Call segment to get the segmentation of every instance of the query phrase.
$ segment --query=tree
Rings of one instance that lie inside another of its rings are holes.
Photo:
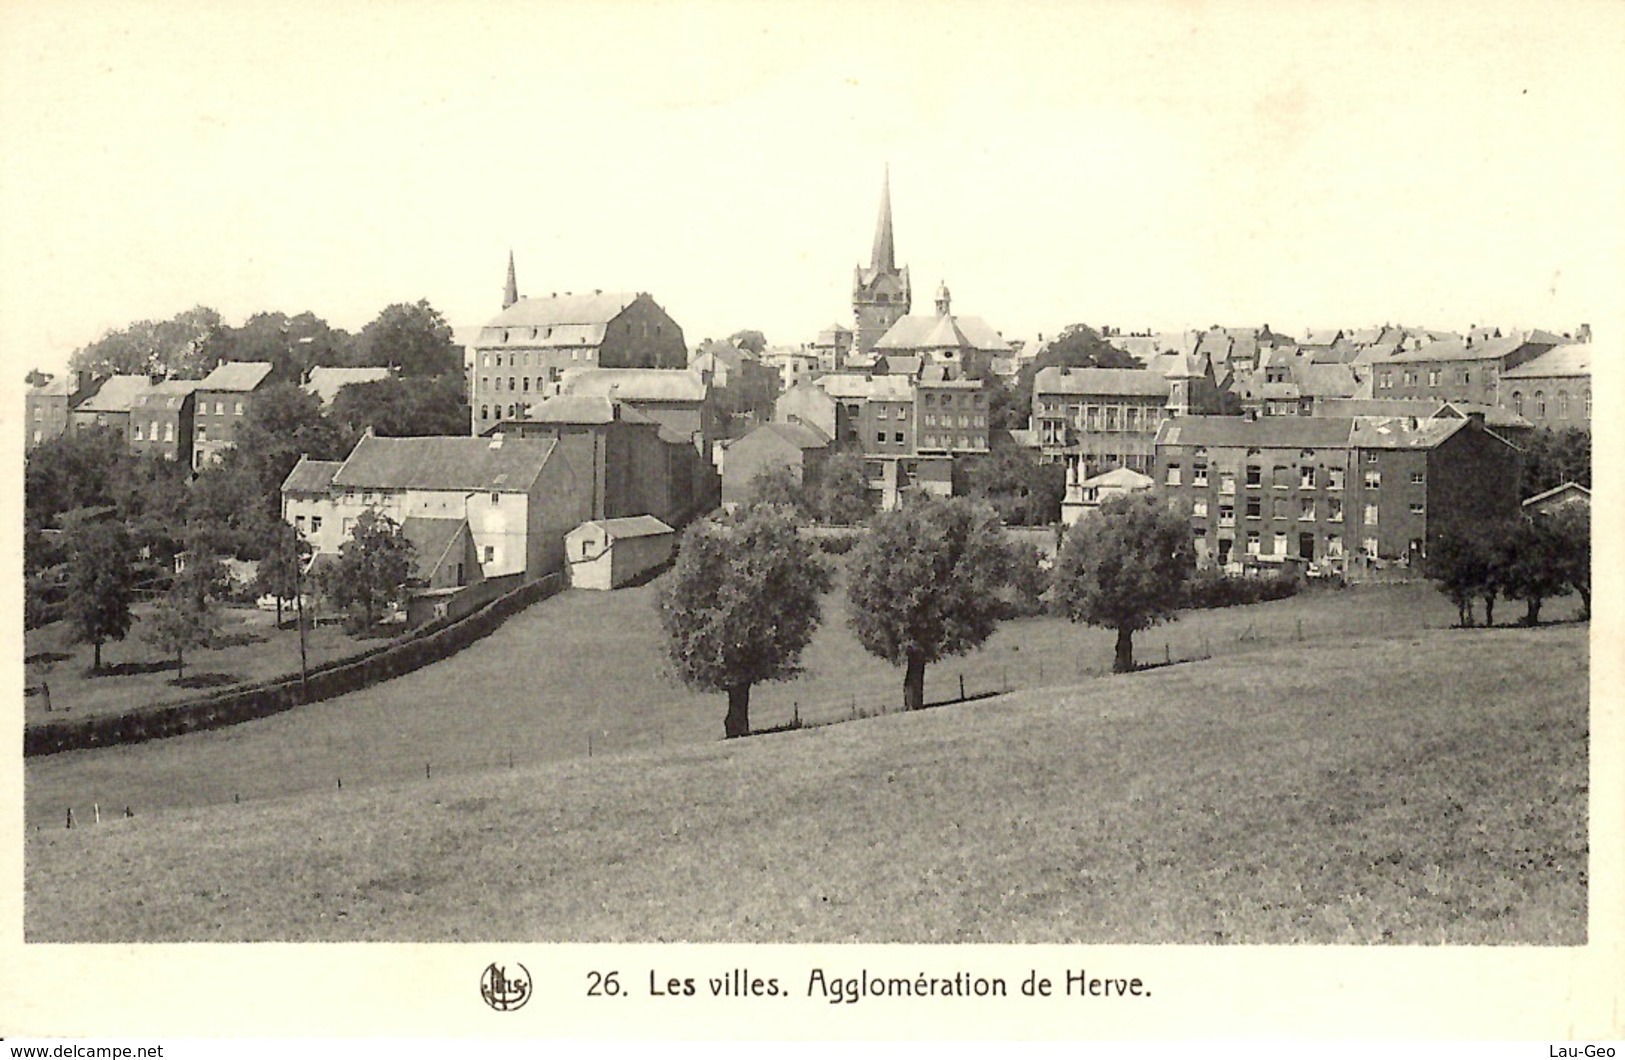
[[[349,449],[342,431],[324,416],[319,398],[291,383],[278,383],[263,388],[256,395],[239,427],[234,445],[235,456],[253,477],[264,500],[263,506],[268,517],[276,517],[280,509],[280,491],[283,482],[302,456],[323,460],[342,459]]]
[[[822,467],[816,487],[816,514],[822,522],[837,525],[857,525],[865,522],[872,516],[874,508],[869,496],[868,480],[861,454],[850,451],[841,451],[830,454]]]
[[[400,303],[388,306],[371,322],[365,326],[355,342],[358,364],[370,366],[397,366],[403,376],[437,376],[454,375],[461,381],[464,370],[460,349],[453,343],[451,327],[426,299],[413,304]]]
[[[216,626],[212,604],[229,589],[229,577],[217,557],[204,553],[191,555],[185,568],[142,626],[142,637],[165,653],[174,653],[178,682],[184,679],[185,650],[209,646],[212,641]]]
[[[1535,429],[1524,444],[1525,449],[1521,495],[1527,498],[1572,481],[1591,488],[1591,438],[1589,432],[1579,428],[1552,429],[1543,427]]]
[[[1117,630],[1113,672],[1128,672],[1134,670],[1132,634],[1173,617],[1184,603],[1186,585],[1194,571],[1194,552],[1188,518],[1152,494],[1132,494],[1108,501],[1096,512],[1077,521],[1066,536],[1056,562],[1055,595],[1059,608],[1070,620]]]
[[[804,521],[809,513],[804,486],[794,469],[785,465],[769,465],[758,472],[749,482],[744,503],[749,506],[775,506],[785,509],[797,523]]]
[[[810,641],[821,617],[820,595],[830,589],[830,577],[785,511],[771,507],[752,507],[723,518],[696,522],[684,535],[675,564],[656,600],[671,662],[681,681],[698,690],[726,693],[725,739],[748,735],[750,688],[761,682],[790,680],[801,673],[800,654]]]
[[[1002,395],[996,396],[996,420],[1007,429],[1022,427],[1028,422],[1032,405],[1034,380],[1038,371],[1048,367],[1084,367],[1129,368],[1143,367],[1134,356],[1112,345],[1089,325],[1079,323],[1068,326],[1033,359],[1024,363],[1017,376],[1016,383]]]
[[[281,627],[283,620],[282,601],[288,599],[294,599],[299,595],[301,587],[301,572],[313,549],[295,527],[279,519],[269,525],[261,561],[256,572],[255,588],[258,595],[272,595],[276,600],[277,626]]]
[[[765,350],[767,343],[764,333],[758,330],[744,329],[729,335],[726,341],[731,345],[758,355]]]
[[[121,460],[109,470],[109,494],[119,519],[129,528],[134,547],[154,562],[166,563],[183,547],[186,514],[190,493],[189,468],[185,462],[168,460],[155,451]]]
[[[904,709],[915,710],[924,706],[924,674],[926,665],[978,648],[995,630],[1001,611],[999,592],[1005,582],[1009,555],[1001,521],[992,508],[963,499],[922,498],[910,506],[876,515],[866,538],[852,552],[848,590],[848,622],[865,650],[904,668]]]
[[[1582,602],[1582,618],[1589,619],[1591,612],[1591,562],[1590,507],[1588,503],[1569,503],[1560,507],[1545,517],[1546,529],[1553,539],[1554,551],[1562,577],[1568,586],[1580,595]]]
[[[1426,557],[1425,574],[1458,607],[1458,623],[1465,628],[1474,625],[1473,600],[1484,592],[1490,580],[1491,555],[1484,536],[1464,529],[1450,528],[1441,532],[1435,539]],[[1487,624],[1493,624],[1493,604],[1489,604],[1491,611]]]
[[[41,528],[57,525],[64,513],[75,509],[104,506],[116,503],[112,481],[118,469],[132,459],[123,436],[112,428],[91,428],[67,433],[44,442],[27,452],[25,466],[25,524]]]
[[[1545,599],[1565,594],[1570,588],[1556,536],[1549,530],[1544,517],[1517,519],[1504,537],[1493,561],[1502,593],[1509,598],[1525,601],[1526,608],[1523,624],[1531,626],[1538,625],[1540,609]]]
[[[369,509],[359,516],[349,538],[342,544],[337,562],[323,569],[321,581],[323,591],[336,607],[350,611],[352,627],[371,630],[381,609],[404,604],[413,573],[414,548],[397,523],[387,516]]]
[[[353,357],[354,339],[345,330],[332,328],[325,320],[308,311],[291,317],[281,312],[262,312],[250,316],[240,328],[224,328],[217,343],[224,360],[270,362],[273,366],[271,381],[300,384],[314,366],[340,366],[349,364]]]
[[[207,552],[256,560],[265,537],[265,526],[273,516],[272,502],[247,454],[236,448],[225,450],[220,460],[205,467],[192,482],[186,510],[186,536],[189,545]]]
[[[69,554],[67,593],[65,607],[71,635],[76,643],[92,643],[94,650],[93,673],[102,670],[101,646],[107,640],[122,640],[131,626],[133,594],[133,549],[123,524],[111,519],[101,518],[76,522],[66,532]]]
[[[379,436],[395,437],[437,435],[467,436],[470,431],[470,412],[465,388],[459,375],[433,379],[392,377],[387,379],[346,385],[337,392],[329,414],[330,419],[353,439],[369,427]]]
[[[969,496],[984,500],[993,505],[1007,525],[1028,526],[1048,526],[1059,522],[1065,491],[1065,465],[1059,462],[1044,463],[1032,452],[1008,445],[994,449],[989,454],[966,461],[966,491]]]
[[[220,361],[220,340],[226,328],[218,311],[199,305],[162,322],[149,320],[139,321],[117,330],[111,330],[94,342],[75,351],[70,358],[70,369],[92,375],[163,373],[178,378],[202,378]]]

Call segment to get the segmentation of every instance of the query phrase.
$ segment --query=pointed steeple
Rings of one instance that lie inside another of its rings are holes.
[[[894,272],[895,268],[891,206],[889,192],[889,163],[885,171],[880,209],[872,253],[871,268],[876,272]]]
[[[515,266],[513,253],[510,249],[503,303],[503,309],[509,308],[519,300],[517,289]]]

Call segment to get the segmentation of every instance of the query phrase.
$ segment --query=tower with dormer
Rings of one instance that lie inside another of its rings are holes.
[[[869,267],[857,266],[854,272],[853,295],[854,328],[853,347],[856,352],[867,353],[896,322],[908,314],[911,306],[911,290],[907,267],[897,268],[895,261],[888,172],[884,178],[880,210]]]

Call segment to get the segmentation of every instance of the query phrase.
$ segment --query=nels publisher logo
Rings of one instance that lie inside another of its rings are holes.
[[[528,1001],[532,992],[532,980],[529,972],[522,964],[504,965],[493,963],[482,972],[480,984],[482,998],[489,1007],[500,1012],[513,1011],[523,1007]]]

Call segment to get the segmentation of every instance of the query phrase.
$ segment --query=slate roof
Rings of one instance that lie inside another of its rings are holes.
[[[29,396],[35,397],[56,396],[72,396],[72,378],[68,375],[54,375],[44,383],[30,387]]]
[[[128,412],[137,396],[151,387],[151,380],[145,375],[114,375],[105,380],[95,394],[78,405],[74,411],[87,412]]]
[[[803,450],[827,448],[830,438],[821,431],[810,425],[795,423],[772,422],[758,426],[750,434],[766,431]]]
[[[706,396],[706,384],[696,375],[685,369],[623,369],[581,368],[566,371],[561,381],[560,392],[565,395],[608,397],[624,401],[645,402],[701,402]]]
[[[146,390],[135,395],[131,401],[130,409],[161,409],[171,411],[182,408],[186,400],[198,388],[198,380],[170,380],[148,386]]]
[[[596,291],[591,293],[570,293],[521,298],[485,324],[480,333],[480,340],[490,340],[493,329],[540,328],[576,325],[602,327],[620,315],[639,295],[635,292],[610,292]]]
[[[409,516],[401,522],[401,530],[413,546],[417,576],[426,580],[432,579],[468,524],[464,518],[444,518]]]
[[[1399,352],[1390,359],[1390,363],[1421,363],[1447,361],[1470,361],[1499,360],[1512,354],[1527,345],[1542,345],[1545,341],[1527,339],[1522,335],[1514,334],[1500,338],[1474,342],[1470,346],[1462,337],[1432,342],[1413,350]]]
[[[343,461],[317,461],[302,456],[300,460],[290,472],[281,487],[283,492],[306,493],[324,493],[328,490],[333,478],[343,466]]]
[[[261,385],[275,367],[269,362],[247,361],[227,361],[220,364],[207,376],[196,384],[198,390],[214,392],[251,392]]]
[[[568,394],[551,397],[529,407],[523,422],[593,425],[605,424],[618,421],[629,423],[649,424],[657,422],[636,409],[621,402],[602,396]]]
[[[1591,497],[1591,490],[1583,485],[1571,480],[1528,498],[1521,503],[1525,507],[1530,507],[1563,494],[1572,494],[1572,500],[1564,503],[1570,503],[1581,501],[1589,504]]]
[[[1035,376],[1033,390],[1035,394],[1068,394],[1087,395],[1167,397],[1171,385],[1161,372],[1145,369],[1080,368],[1050,367],[1040,370]]]
[[[1197,445],[1223,447],[1279,448],[1283,447],[1314,448],[1348,446],[1354,421],[1348,418],[1289,416],[1271,416],[1252,420],[1231,416],[1185,416],[1162,422],[1157,435],[1156,445]]]
[[[1572,343],[1557,346],[1521,365],[1502,373],[1502,379],[1537,378],[1564,376],[1591,376],[1591,343]]]
[[[835,399],[842,400],[860,399],[892,401],[911,400],[914,392],[912,381],[902,376],[883,375],[870,377],[852,373],[830,373],[814,379],[813,384]]]
[[[388,367],[316,367],[311,369],[310,376],[303,389],[316,396],[325,405],[330,404],[343,386],[354,384],[378,381],[389,378],[392,373]]]
[[[1082,481],[1081,486],[1112,487],[1128,490],[1142,490],[1151,488],[1155,481],[1150,477],[1128,468],[1118,467]]]
[[[1399,449],[1433,448],[1458,431],[1466,428],[1469,421],[1465,419],[1420,419],[1409,417],[1361,417],[1354,420],[1354,428],[1351,434],[1351,443],[1360,448]]]
[[[1509,428],[1531,428],[1534,424],[1510,410],[1494,406],[1463,402],[1446,402],[1424,399],[1328,398],[1318,407],[1326,416],[1341,417],[1401,417],[1434,418],[1446,414],[1445,409],[1453,409],[1462,415],[1474,412],[1483,412],[1486,426]]]
[[[1300,390],[1305,396],[1331,398],[1344,398],[1353,396],[1357,386],[1356,378],[1348,365],[1339,363],[1327,364],[1310,363],[1298,365],[1296,375]]]
[[[979,317],[921,315],[902,316],[876,343],[875,349],[972,349],[992,353],[1008,354],[1011,346],[991,327]]]
[[[635,516],[589,521],[583,524],[602,528],[611,539],[626,539],[656,536],[676,533],[673,528],[654,516],[648,515]]]
[[[444,436],[389,438],[367,435],[361,439],[331,481],[335,487],[502,492],[529,492],[557,445],[554,439],[494,439]]]

